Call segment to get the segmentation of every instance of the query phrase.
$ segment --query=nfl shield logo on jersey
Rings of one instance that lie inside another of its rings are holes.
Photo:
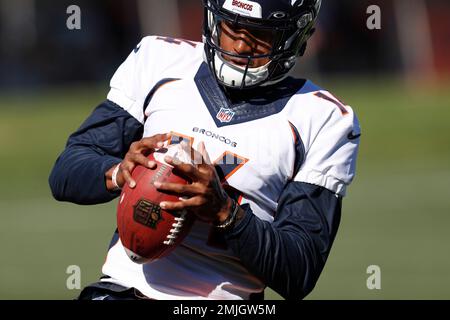
[[[227,123],[231,121],[235,114],[231,109],[223,108],[221,108],[216,117],[218,119],[223,123]]]

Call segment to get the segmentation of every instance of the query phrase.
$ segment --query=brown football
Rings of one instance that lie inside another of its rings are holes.
[[[140,264],[147,263],[166,256],[181,243],[189,232],[195,220],[195,216],[186,212],[176,212],[163,210],[159,205],[162,201],[179,201],[179,197],[160,192],[154,187],[154,181],[187,184],[187,180],[172,172],[172,167],[163,161],[163,157],[167,154],[174,156],[173,150],[178,148],[170,146],[166,149],[160,149],[149,155],[148,159],[157,162],[157,168],[152,170],[139,165],[133,170],[132,175],[136,182],[136,187],[131,189],[127,184],[123,187],[117,208],[117,225],[120,239],[128,256],[133,261]]]

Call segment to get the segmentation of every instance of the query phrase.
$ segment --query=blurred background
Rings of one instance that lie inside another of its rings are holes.
[[[450,299],[450,293],[450,119],[450,2],[445,0],[348,0],[330,1],[324,0],[316,34],[310,42],[306,54],[299,62],[294,75],[308,78],[331,91],[354,108],[361,122],[362,136],[356,178],[345,199],[340,229],[327,264],[315,289],[308,299]],[[102,0],[96,1],[0,0],[0,166],[2,182],[0,186],[0,299],[73,299],[80,291],[67,289],[68,266],[80,266],[82,287],[98,279],[110,238],[115,228],[115,202],[94,206],[78,206],[53,200],[47,182],[48,175],[67,138],[107,95],[109,78],[143,36],[155,34],[201,40],[202,9],[201,0]],[[377,265],[381,271],[381,289],[369,290],[367,267]],[[81,29],[69,30],[66,24],[72,13],[66,13],[71,4],[81,9]],[[367,22],[373,12],[367,13],[369,5],[379,5],[381,16],[381,29],[369,30]],[[268,289],[266,299],[281,299],[276,293]]]

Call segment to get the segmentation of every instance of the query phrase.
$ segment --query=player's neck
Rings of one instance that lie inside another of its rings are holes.
[[[248,102],[251,100],[256,99],[264,98],[266,94],[268,88],[266,87],[259,87],[248,89],[242,89],[244,90],[230,88],[222,87],[222,89],[229,100],[230,103],[234,104],[238,104]]]
[[[298,79],[294,85],[288,77],[282,81],[276,84],[248,89],[243,89],[243,90],[228,88],[220,86],[223,92],[224,92],[230,103],[234,105],[257,100],[265,100],[270,101],[281,97],[287,94],[292,95],[302,87],[306,81],[305,79]]]

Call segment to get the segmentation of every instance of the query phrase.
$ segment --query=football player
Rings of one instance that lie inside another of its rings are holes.
[[[79,299],[261,299],[265,288],[269,287],[288,299],[302,299],[313,289],[326,262],[340,222],[342,200],[354,176],[360,133],[358,121],[352,109],[325,90],[308,80],[291,78],[289,74],[299,57],[303,55],[308,40],[312,34],[321,4],[321,0],[204,0],[203,43],[157,36],[145,37],[113,75],[106,101],[99,105],[75,133],[70,136],[66,147],[56,162],[49,180],[54,197],[58,200],[84,204],[96,204],[111,201],[120,195],[120,188],[126,183],[133,188],[136,184],[131,175],[133,168],[140,164],[154,170],[156,164],[148,161],[144,154],[167,144],[185,143],[203,160],[196,165],[182,163],[171,158],[165,159],[193,182],[185,186],[174,184],[158,184],[159,191],[179,194],[181,201],[160,203],[161,207],[168,210],[188,210],[199,218],[185,240],[168,256],[144,265],[134,263],[128,258],[116,231],[110,245],[101,281],[85,288]]]

